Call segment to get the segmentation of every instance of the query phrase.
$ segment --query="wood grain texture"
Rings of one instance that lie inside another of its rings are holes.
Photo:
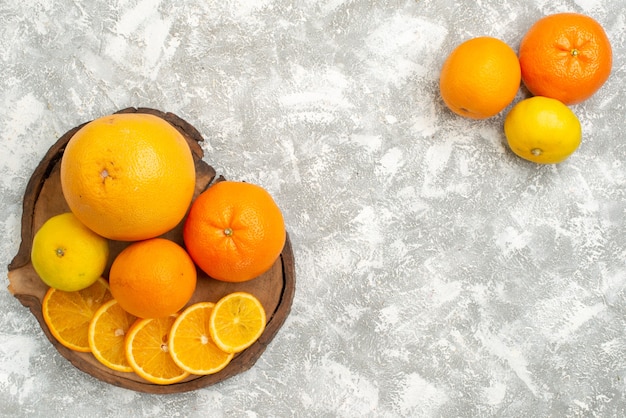
[[[267,325],[263,334],[251,347],[236,355],[228,366],[216,374],[204,376],[192,376],[177,384],[162,386],[149,383],[133,373],[116,372],[103,366],[89,353],[81,353],[70,350],[63,346],[53,337],[43,319],[41,304],[48,287],[43,283],[34,270],[30,260],[30,255],[34,234],[45,221],[55,215],[69,211],[62,193],[59,174],[61,158],[66,145],[72,137],[84,124],[66,132],[49,150],[33,173],[29,181],[24,195],[21,231],[21,242],[18,252],[9,265],[9,290],[37,319],[44,333],[60,354],[81,370],[105,382],[121,387],[141,392],[160,394],[186,392],[214,384],[247,370],[254,365],[283,324],[290,311],[295,291],[295,264],[289,234],[280,257],[266,273],[250,281],[241,283],[226,283],[212,279],[199,270],[197,289],[188,304],[204,301],[216,301],[223,296],[234,291],[246,291],[255,295],[262,302],[267,314]],[[215,170],[203,160],[204,154],[199,142],[203,141],[201,134],[190,124],[174,114],[147,108],[126,108],[117,113],[149,113],[161,117],[179,130],[187,141],[193,154],[196,170],[196,187],[194,198],[214,183],[224,179],[220,176],[216,179]],[[119,241],[110,241],[111,256],[103,276],[107,277],[112,259],[130,243]],[[162,236],[183,245],[182,230],[184,221]]]

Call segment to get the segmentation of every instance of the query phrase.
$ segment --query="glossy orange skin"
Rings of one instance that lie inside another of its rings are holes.
[[[514,50],[501,40],[490,37],[478,37],[463,42],[452,51],[442,66],[439,83],[441,97],[448,108],[459,115],[474,119],[485,119],[496,115],[512,102],[519,90],[521,77],[519,61]]]
[[[114,260],[110,269],[109,282],[111,293],[125,311],[139,318],[161,318],[177,313],[189,302],[196,288],[197,272],[193,261],[184,249],[172,241],[162,238],[154,238],[136,242],[125,248]]]
[[[183,235],[186,248],[197,265],[212,278],[228,282],[241,282],[253,279],[270,269],[279,256],[285,244],[286,232],[282,213],[268,192],[260,186],[244,182],[222,181],[210,187],[197,198],[192,205],[184,226]]]
[[[610,42],[602,26],[591,17],[576,13],[560,13],[547,16],[537,21],[528,31],[520,43],[519,54],[523,83],[533,95],[554,98],[568,105],[577,104],[591,97],[609,78],[612,67],[612,50]]]

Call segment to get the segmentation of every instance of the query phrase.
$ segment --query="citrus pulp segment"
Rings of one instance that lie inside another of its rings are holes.
[[[210,335],[209,319],[215,303],[207,302],[199,302],[185,309],[175,321],[169,336],[169,349],[174,362],[183,369],[193,374],[200,375],[205,375],[217,373],[229,364],[234,355],[233,353],[227,353],[220,349],[213,341]]]
[[[89,324],[94,314],[101,306],[112,298],[106,281],[100,277],[93,285],[79,291],[67,292],[51,288],[47,291],[42,303],[42,312],[44,320],[51,333],[61,344],[70,349],[82,352],[89,352],[88,334]]]
[[[88,341],[92,354],[104,365],[114,370],[122,372],[132,372],[133,370],[126,359],[125,348],[125,337],[128,331],[137,318],[123,310],[114,298],[99,308],[95,313],[90,323],[88,333]]]
[[[211,338],[220,349],[226,352],[233,353],[237,353],[242,351],[252,345],[262,334],[266,325],[266,316],[264,308],[258,299],[254,296],[246,292],[235,292],[221,298],[216,304],[211,314],[209,326]]]
[[[71,210],[88,227],[103,236],[114,240],[133,241],[146,239],[161,235],[175,227],[183,218],[193,197],[196,179],[194,159],[186,140],[179,131],[165,120],[150,114],[124,113],[104,116],[86,124],[74,134],[65,147],[61,162],[60,173],[62,192]]]
[[[189,376],[189,373],[181,369],[173,360],[170,354],[167,342],[171,328],[177,315],[153,319],[138,319],[131,327],[125,341],[125,350],[127,359],[135,373],[150,382],[161,385],[177,383]]]

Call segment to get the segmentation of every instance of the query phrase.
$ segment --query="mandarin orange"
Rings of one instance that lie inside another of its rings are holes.
[[[592,96],[606,81],[611,73],[612,61],[612,51],[609,39],[601,25],[591,17],[576,13],[560,13],[547,16],[537,21],[528,31],[520,43],[519,56],[523,82],[532,94],[556,99],[568,105],[579,103]]]
[[[193,202],[184,225],[183,233],[184,241],[187,250],[197,265],[212,278],[229,282],[240,282],[253,279],[270,269],[279,256],[285,244],[286,234],[282,213],[269,193],[260,186],[243,182],[221,181],[208,188]]]

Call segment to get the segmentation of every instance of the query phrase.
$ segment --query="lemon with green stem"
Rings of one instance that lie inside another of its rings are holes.
[[[70,211],[50,218],[41,227],[34,236],[31,253],[31,260],[33,267],[44,283],[53,288],[69,292],[81,290],[90,286],[100,278],[105,269],[109,254],[108,240],[95,233],[79,221]]]
[[[536,96],[521,101],[514,106],[506,116],[504,124],[504,131],[509,146],[514,153],[520,157],[533,162],[543,164],[552,164],[561,162],[568,158],[579,147],[582,137],[582,129],[579,119],[571,109],[559,100],[540,96]]]

